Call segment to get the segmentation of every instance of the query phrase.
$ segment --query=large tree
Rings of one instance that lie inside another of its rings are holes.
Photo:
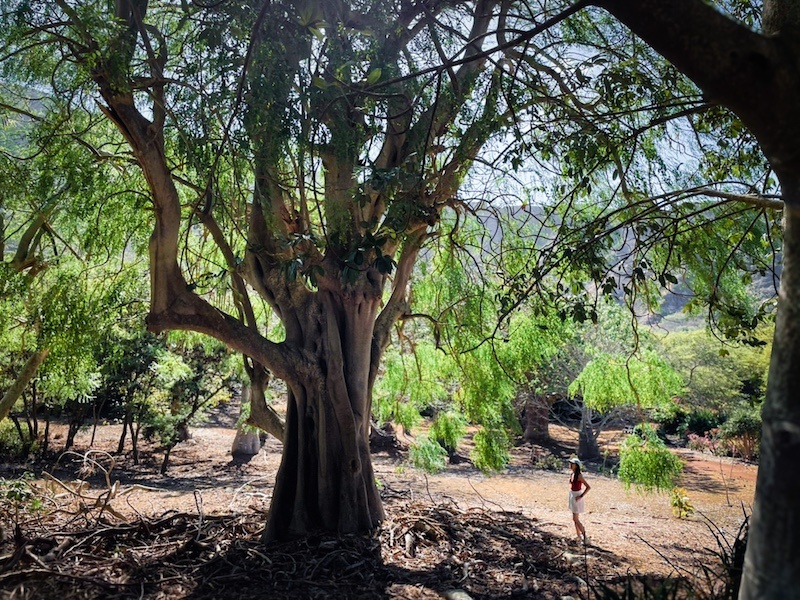
[[[699,86],[709,101],[727,107],[741,119],[758,141],[780,183],[783,202],[783,260],[777,318],[763,419],[761,455],[740,599],[800,598],[800,516],[796,510],[800,494],[800,480],[793,475],[800,460],[800,265],[800,48],[800,4],[791,0],[768,0],[750,5],[751,15],[761,10],[761,20],[747,25],[728,11],[749,4],[720,2],[717,7],[701,0],[604,0],[591,3],[605,8],[666,57]]]
[[[211,6],[128,0],[105,4],[60,1],[4,3],[2,17],[6,36],[4,76],[48,85],[75,110],[108,117],[124,140],[109,140],[105,151],[129,156],[144,172],[154,225],[150,246],[151,305],[148,323],[151,330],[186,329],[209,334],[246,355],[255,394],[250,416],[268,426],[270,413],[259,393],[270,373],[286,381],[288,393],[284,454],[272,501],[267,537],[284,538],[317,530],[366,531],[383,517],[367,447],[372,390],[393,324],[409,315],[409,282],[421,250],[449,225],[455,233],[489,194],[467,192],[468,172],[478,163],[507,173],[533,157],[538,171],[521,176],[520,185],[535,189],[527,198],[500,198],[503,205],[537,206],[525,218],[545,225],[528,237],[521,225],[502,239],[499,255],[532,258],[488,263],[507,291],[498,298],[502,323],[533,295],[580,322],[598,317],[584,283],[594,280],[606,294],[622,289],[635,311],[637,289],[650,299],[647,280],[668,287],[685,260],[702,272],[707,261],[694,258],[701,227],[709,256],[721,251],[720,268],[762,269],[764,247],[753,232],[771,225],[766,217],[740,226],[737,195],[710,185],[653,197],[654,189],[638,182],[670,172],[665,160],[655,174],[667,122],[706,110],[710,105],[672,69],[606,23],[594,29],[575,14],[589,3],[401,2],[217,3]],[[268,303],[284,326],[279,334],[267,330],[250,300],[252,292]],[[714,276],[697,279],[709,305],[719,308],[725,287]],[[699,207],[683,200],[707,193],[720,201]],[[627,261],[608,251],[621,245],[631,250]],[[484,171],[483,183],[497,185],[496,172]],[[648,60],[640,70],[625,52]],[[733,234],[741,238],[731,253],[728,242]],[[619,194],[605,193],[614,178]],[[678,86],[662,94],[664,81]],[[545,206],[549,196],[564,201]]]
[[[513,68],[509,59],[483,51],[489,45],[509,47],[505,35],[491,29],[504,22],[511,5],[489,0],[473,2],[222,2],[210,6],[127,0],[105,4],[59,1],[4,3],[7,77],[54,83],[52,93],[66,96],[75,110],[100,111],[117,127],[146,180],[154,224],[149,250],[151,289],[149,330],[185,329],[209,334],[247,356],[254,391],[262,389],[270,373],[286,382],[288,394],[284,449],[266,532],[267,538],[285,538],[319,530],[348,532],[372,530],[384,516],[370,461],[368,442],[373,384],[394,323],[408,311],[408,288],[413,266],[425,242],[435,236],[444,210],[471,208],[459,195],[467,170],[489,139],[510,115],[500,84]],[[256,319],[251,290],[270,306],[284,326],[277,337]],[[251,399],[251,417],[263,424],[269,415],[265,402]],[[543,32],[569,14],[539,12]],[[110,151],[124,153],[113,142]]]

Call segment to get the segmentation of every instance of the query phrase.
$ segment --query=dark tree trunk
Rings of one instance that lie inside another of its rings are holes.
[[[83,423],[86,411],[85,406],[78,402],[71,402],[69,408],[70,408],[69,415],[70,415],[69,422],[67,439],[65,445],[65,449],[71,448],[74,443],[74,439]],[[90,447],[92,447],[94,443],[94,430],[91,438]]]
[[[129,425],[131,433],[132,451],[132,457],[134,465],[139,465],[139,457],[138,440],[141,427],[140,423],[136,422],[134,426],[134,421],[130,421]]]
[[[595,433],[592,424],[593,410],[583,405],[581,421],[579,432],[579,439],[578,456],[583,459],[592,460],[600,457],[600,452]]]
[[[47,452],[49,448],[49,441],[51,418],[49,409],[46,413],[45,422],[45,428],[43,436],[42,445],[41,449],[43,454]]]
[[[174,448],[174,445],[166,448],[160,469],[160,474],[165,475],[168,469],[169,461],[172,449]]]
[[[549,428],[550,410],[552,405],[552,401],[550,397],[546,395],[536,395],[530,392],[526,392],[525,396],[524,415],[525,422],[524,435],[525,442],[546,443],[549,441]]]
[[[74,445],[74,441],[80,427],[80,423],[71,420],[68,427],[68,432],[65,444],[65,450],[70,449]]]
[[[96,436],[97,428],[99,424],[100,415],[102,411],[104,404],[105,400],[98,406],[94,403],[92,409],[93,413],[93,417],[92,432],[90,443],[90,447],[93,447]]]
[[[16,414],[10,414],[9,416],[14,424],[16,430],[21,443],[23,447],[26,442],[26,438],[21,426],[19,419]]]
[[[284,540],[318,531],[347,533],[372,531],[385,516],[375,482],[369,450],[371,399],[370,367],[372,351],[372,332],[379,298],[343,296],[321,291],[314,299],[306,319],[305,330],[313,333],[308,340],[315,353],[316,362],[302,386],[289,386],[284,451],[275,486],[264,540]]]
[[[127,407],[125,414],[122,424],[122,431],[119,439],[116,453],[121,455],[124,451],[124,447],[129,425],[130,425],[132,414],[130,407]]]

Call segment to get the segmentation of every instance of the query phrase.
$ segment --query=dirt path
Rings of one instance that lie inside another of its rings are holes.
[[[625,563],[623,570],[668,574],[677,566],[693,569],[699,562],[710,560],[707,548],[717,549],[716,540],[703,515],[728,536],[734,536],[743,518],[743,506],[749,511],[754,495],[756,466],[682,450],[678,451],[686,463],[682,484],[698,514],[682,521],[672,516],[668,493],[646,495],[627,489],[617,480],[589,469],[585,473],[593,489],[587,497],[587,512],[583,519],[595,551],[614,554]],[[267,509],[280,456],[281,443],[270,437],[259,454],[247,461],[233,460],[229,452],[235,431],[227,427],[206,427],[193,430],[193,439],[175,447],[167,476],[158,475],[161,454],[144,451],[141,465],[132,466],[129,457],[117,460],[112,475],[127,493],[114,501],[114,508],[123,513],[156,516],[170,510],[224,514]],[[426,476],[407,465],[402,457],[380,452],[373,455],[376,476],[387,498],[399,496],[438,502],[453,502],[462,508],[478,506],[495,510],[517,511],[537,521],[538,527],[568,539],[575,535],[566,505],[568,470],[553,472],[533,468],[530,447],[514,450],[510,467],[502,474],[486,477],[467,462],[451,466],[442,474]],[[98,428],[94,448],[109,450],[116,447],[120,426],[108,425]],[[76,440],[78,454],[87,450],[91,432],[81,432]],[[554,427],[552,433],[565,445],[570,443],[569,431]],[[59,475],[65,478],[77,473],[78,463],[73,463]],[[103,489],[103,479],[96,474],[91,480],[94,488]],[[619,432],[610,432],[605,442],[610,444]],[[108,457],[95,453],[96,458],[107,463]]]

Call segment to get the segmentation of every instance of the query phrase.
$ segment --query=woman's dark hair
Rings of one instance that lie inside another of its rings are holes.
[[[572,474],[570,479],[571,481],[580,476],[581,472],[581,466],[578,462],[573,462],[569,463],[575,465],[575,469]]]

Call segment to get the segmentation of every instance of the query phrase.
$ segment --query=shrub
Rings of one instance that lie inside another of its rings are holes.
[[[26,455],[30,452],[36,452],[38,445],[30,439],[28,435],[24,435],[24,439],[21,439],[19,431],[10,418],[0,421],[0,457],[7,459],[17,459]]]
[[[436,441],[426,436],[420,436],[416,443],[412,444],[409,448],[409,459],[413,466],[429,473],[437,473],[443,471],[446,465],[447,455],[446,450]]]
[[[687,414],[684,423],[681,428],[686,436],[691,433],[699,435],[703,435],[720,425],[721,420],[719,414],[709,409],[697,409]]]
[[[717,455],[720,451],[718,441],[715,435],[716,429],[701,436],[691,432],[688,436],[688,441],[687,445],[689,449],[702,452],[708,452]]]
[[[658,437],[652,427],[648,426],[643,429],[644,438],[638,435],[630,435],[624,441],[620,449],[619,479],[627,485],[637,485],[648,491],[671,489],[682,472],[683,464],[679,458],[672,454],[666,446]]]
[[[734,455],[738,455],[745,460],[751,460],[758,455],[762,423],[760,413],[757,409],[743,409],[735,412],[720,428],[720,438],[726,442]]]
[[[560,472],[563,468],[564,461],[549,453],[548,455],[535,457],[534,468],[543,470],[547,470],[556,472]]]
[[[688,497],[687,491],[683,488],[675,487],[672,491],[670,502],[672,509],[674,515],[680,519],[686,518],[687,517],[694,513],[694,509]]]
[[[403,427],[409,434],[415,426],[422,420],[418,409],[413,403],[399,400],[394,404],[393,418],[395,422]]]
[[[676,434],[685,422],[688,415],[688,412],[676,402],[674,401],[656,407],[650,411],[651,420],[659,424],[660,428],[667,434]]]

